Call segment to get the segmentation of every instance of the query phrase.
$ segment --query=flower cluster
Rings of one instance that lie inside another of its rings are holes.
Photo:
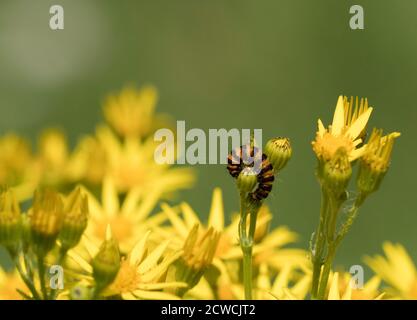
[[[63,132],[55,128],[42,131],[34,151],[24,138],[11,134],[0,137],[0,184],[7,186],[0,193],[0,245],[8,251],[14,268],[7,271],[0,268],[0,299],[48,300],[53,299],[265,299],[358,299],[417,298],[417,270],[403,247],[389,243],[383,244],[387,256],[366,257],[365,261],[376,274],[360,288],[352,286],[352,275],[344,270],[332,271],[332,262],[338,245],[349,229],[357,215],[358,209],[369,195],[377,191],[388,169],[395,139],[400,133],[382,134],[381,130],[375,129],[365,144],[365,128],[372,111],[366,99],[361,101],[339,97],[332,124],[326,129],[320,120],[313,148],[318,160],[317,175],[322,191],[323,202],[318,231],[314,234],[311,252],[288,245],[298,241],[298,235],[285,226],[271,227],[275,209],[266,204],[268,196],[275,190],[278,176],[292,157],[292,148],[288,138],[281,137],[268,140],[262,152],[254,141],[231,152],[227,169],[234,179],[241,200],[239,212],[225,212],[222,188],[214,188],[208,215],[197,213],[187,202],[175,200],[178,191],[192,186],[195,177],[193,170],[155,163],[153,133],[160,127],[172,126],[169,117],[155,112],[158,94],[154,87],[148,86],[138,90],[130,87],[108,97],[104,102],[103,111],[105,122],[98,125],[94,133],[81,138],[71,150]],[[356,198],[344,221],[338,221],[340,208],[350,197],[347,189],[352,178],[355,162],[358,166]],[[254,159],[252,163],[241,160],[245,153]],[[261,166],[255,171],[256,160]],[[54,275],[57,266],[61,271]]]

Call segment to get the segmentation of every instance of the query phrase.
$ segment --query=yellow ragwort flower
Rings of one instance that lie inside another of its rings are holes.
[[[0,138],[0,185],[7,186],[12,188],[18,200],[25,200],[31,197],[35,189],[39,182],[39,176],[36,164],[34,160],[30,145],[26,140],[19,136],[11,133],[10,133]]]
[[[390,286],[385,290],[388,296],[395,298],[417,300],[417,270],[416,266],[404,247],[400,244],[394,244],[386,241],[383,245],[383,249],[386,257],[379,255],[372,257],[366,257],[365,262],[381,279]]]
[[[114,280],[101,294],[106,297],[115,296],[120,296],[126,300],[146,299],[153,300],[178,299],[178,297],[168,292],[164,292],[164,289],[187,287],[185,283],[176,281],[170,282],[165,281],[165,277],[170,266],[175,261],[182,255],[183,251],[167,252],[169,241],[165,241],[151,250],[148,239],[150,232],[146,232],[144,236],[138,241],[130,252],[120,262],[120,268]],[[68,254],[81,268],[84,274],[92,275],[93,269],[91,262],[91,258],[87,259],[78,254],[74,249]],[[90,257],[94,257],[97,253],[99,248],[85,237],[83,237],[83,244],[88,252]],[[80,274],[80,279],[88,279],[82,274]]]
[[[353,161],[361,156],[365,147],[359,147],[363,142],[362,137],[373,108],[368,106],[368,99],[361,99],[359,104],[356,97],[355,108],[352,97],[349,102],[347,97],[339,96],[333,118],[332,124],[326,129],[321,120],[318,120],[318,129],[315,140],[312,143],[313,149],[319,160],[326,161],[330,160],[339,148],[344,148],[350,161]]]
[[[86,232],[89,238],[97,244],[102,242],[105,237],[107,226],[110,225],[114,237],[118,242],[122,253],[129,252],[137,242],[140,237],[152,226],[156,226],[166,220],[166,216],[161,213],[149,217],[159,199],[160,195],[159,190],[146,190],[135,188],[128,192],[122,204],[120,203],[116,187],[112,178],[109,177],[104,179],[101,195],[101,203],[87,190],[84,190],[88,196],[90,218]]]
[[[103,108],[103,112],[106,120],[119,135],[123,137],[137,137],[142,138],[153,131],[162,118],[154,113],[158,97],[157,89],[152,86],[146,86],[138,90],[132,87],[126,87],[118,94],[109,96],[106,100]]]
[[[146,190],[158,189],[165,195],[183,188],[188,188],[193,184],[194,178],[193,172],[187,168],[173,168],[169,165],[162,165],[155,162],[154,157],[154,152],[157,144],[152,137],[143,141],[135,138],[128,138],[121,142],[107,126],[101,126],[97,129],[95,137],[88,137],[83,140],[77,150],[76,158],[80,173],[88,183],[100,184],[105,176],[111,176],[119,192],[126,192],[133,188],[137,187]]]
[[[378,288],[380,283],[380,279],[376,277],[373,278],[364,284],[362,289],[355,289],[351,284],[351,278],[350,274],[346,273],[341,276],[338,272],[335,272],[331,278],[331,281],[329,285],[329,290],[327,296],[327,300],[379,300],[384,299],[385,293],[379,293]]]

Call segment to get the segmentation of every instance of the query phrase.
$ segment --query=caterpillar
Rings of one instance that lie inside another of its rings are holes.
[[[267,158],[265,154],[260,154],[260,149],[249,145],[244,145],[231,151],[231,152],[228,156],[228,164],[227,168],[230,174],[233,178],[237,178],[244,167],[253,167],[254,161],[257,157],[261,157],[261,166],[260,171],[257,175],[257,187],[254,191],[249,194],[254,199],[259,201],[267,198],[272,189],[274,178],[274,174],[272,165]],[[248,163],[246,160],[250,154],[252,161]]]

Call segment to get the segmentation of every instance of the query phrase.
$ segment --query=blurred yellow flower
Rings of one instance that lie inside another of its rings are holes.
[[[95,139],[87,138],[81,142],[82,146],[77,149],[78,154],[76,158],[81,169],[82,174],[87,180],[87,182],[95,184],[100,183],[105,176],[111,176],[119,192],[126,192],[133,188],[138,187],[148,191],[155,189],[161,190],[161,194],[168,194],[177,190],[189,187],[194,183],[194,176],[191,170],[187,168],[173,168],[168,165],[161,165],[155,162],[154,158],[154,154],[156,143],[153,139],[148,139],[142,142],[138,139],[132,138],[120,141],[108,127],[104,126],[97,127]],[[93,174],[89,171],[93,168]]]
[[[416,300],[417,298],[417,270],[415,265],[405,248],[400,244],[394,244],[386,241],[383,245],[383,250],[386,256],[377,255],[373,257],[366,257],[365,262],[381,279],[390,286],[383,291],[386,291],[389,297]]]
[[[384,297],[385,293],[379,293],[378,288],[380,283],[380,279],[378,277],[374,277],[364,284],[362,288],[354,288],[351,282],[351,275],[348,273],[339,274],[339,272],[335,272],[331,278],[331,281],[329,285],[329,290],[327,296],[327,300],[380,300]]]
[[[158,124],[162,125],[162,116],[155,114],[155,108],[158,98],[157,90],[152,86],[145,86],[139,90],[132,87],[126,87],[118,94],[108,96],[103,107],[103,111],[105,119],[118,134],[123,137],[127,137],[142,138],[149,134],[158,127]]]
[[[88,195],[90,218],[86,233],[88,237],[97,244],[102,242],[105,238],[106,230],[109,224],[112,230],[113,236],[118,242],[122,253],[129,252],[138,240],[150,228],[157,225],[166,220],[166,216],[161,213],[149,217],[160,197],[160,191],[155,189],[148,192],[142,189],[135,188],[128,192],[122,204],[120,202],[116,187],[112,178],[108,177],[104,179],[101,195],[101,202],[96,199],[87,189],[84,189]]]
[[[27,294],[28,290],[25,285],[17,271],[11,272],[5,272],[0,266],[0,300],[21,300],[23,299],[16,289],[20,289]]]
[[[39,177],[38,172],[29,143],[21,137],[12,133],[10,133],[0,138],[0,185],[7,186],[13,189],[18,200],[23,200],[28,198],[31,196],[39,181]]]

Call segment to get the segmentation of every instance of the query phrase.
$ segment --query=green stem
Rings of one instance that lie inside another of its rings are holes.
[[[41,287],[41,291],[43,296],[43,299],[46,300],[48,299],[48,294],[47,292],[45,279],[46,275],[46,271],[44,263],[44,257],[43,255],[39,255],[37,256],[38,260],[38,273]]]
[[[21,267],[19,263],[16,263],[16,267],[23,281],[30,291],[34,299],[38,300],[42,300],[41,296],[40,296],[35,287],[33,283],[26,275]]]
[[[243,275],[244,279],[245,297],[246,300],[252,300],[252,245],[245,246],[247,247],[242,246],[243,256]]]
[[[248,212],[247,199],[245,194],[241,192],[240,197],[240,204],[241,210],[239,226],[239,238],[240,244],[243,254],[243,275],[245,295],[245,299],[250,300],[252,299],[252,250],[251,245],[249,239],[247,235],[247,220]]]
[[[325,262],[324,265],[323,271],[320,279],[320,283],[318,291],[318,296],[317,296],[319,300],[324,300],[326,292],[327,286],[328,281],[331,269],[336,252],[336,247],[334,244],[329,247],[329,251]]]
[[[30,291],[34,299],[38,300],[42,300],[34,285],[33,282],[24,271],[20,263],[18,254],[17,254],[15,250],[13,250],[9,249],[9,253],[13,260],[18,271],[20,276],[27,287]],[[26,259],[26,257],[23,258]],[[29,272],[28,269],[27,272]]]
[[[314,251],[312,256],[313,258],[313,274],[311,297],[316,300],[317,296],[322,264],[322,256],[324,251],[325,245],[325,240],[324,231],[326,219],[328,212],[329,207],[328,202],[328,196],[324,188],[322,188],[321,202],[320,215],[319,225],[316,234],[316,242],[314,246]]]

